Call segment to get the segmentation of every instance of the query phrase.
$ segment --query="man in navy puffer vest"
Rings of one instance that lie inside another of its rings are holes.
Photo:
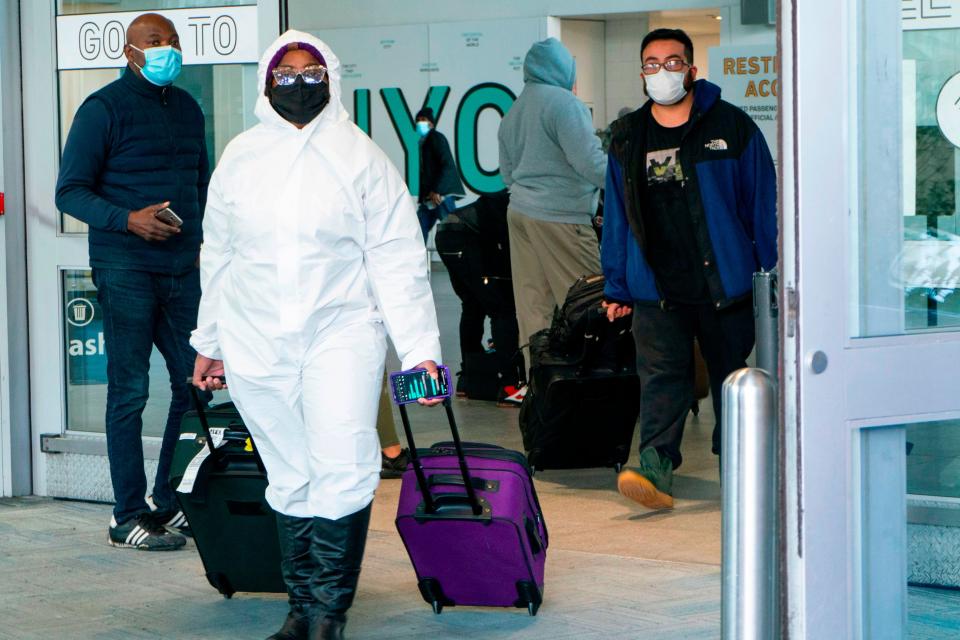
[[[188,528],[167,480],[182,416],[190,404],[187,381],[196,355],[189,343],[190,332],[195,328],[200,294],[198,263],[202,217],[209,176],[209,165],[204,137],[204,117],[195,99],[171,84],[180,71],[182,56],[175,26],[164,17],[153,13],[140,15],[129,25],[124,53],[129,63],[119,79],[90,95],[77,111],[64,148],[56,191],[57,207],[89,225],[89,257],[100,306],[104,315],[104,337],[108,352],[106,430],[111,476],[116,503],[109,530],[109,542],[114,546],[150,550],[168,550],[183,547]],[[164,357],[170,376],[172,395],[152,497],[154,513],[147,504],[142,442],[142,413],[148,397],[149,360],[154,343]],[[180,220],[163,211],[169,207]]]

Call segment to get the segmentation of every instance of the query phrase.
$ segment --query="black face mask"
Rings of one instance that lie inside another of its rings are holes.
[[[297,78],[294,84],[285,86],[279,85],[269,88],[268,96],[275,111],[285,119],[295,124],[304,125],[313,120],[328,104],[330,97],[329,85],[326,81],[316,84],[306,84],[301,76]]]

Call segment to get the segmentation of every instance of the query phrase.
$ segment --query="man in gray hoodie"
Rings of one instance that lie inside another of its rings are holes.
[[[590,111],[572,92],[576,71],[574,58],[563,44],[554,37],[532,45],[524,60],[524,89],[502,121],[499,131],[499,154],[501,175],[510,192],[508,222],[514,291],[521,341],[526,341],[533,333],[550,326],[555,307],[562,305],[569,288],[580,275],[600,273],[599,246],[590,220],[597,208],[600,187],[604,184],[607,161],[593,127]]]

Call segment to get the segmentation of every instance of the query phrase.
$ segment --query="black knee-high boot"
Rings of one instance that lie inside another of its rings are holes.
[[[364,552],[372,504],[359,511],[334,521],[318,517],[313,519],[313,534],[311,553],[316,572],[311,583],[315,606],[315,610],[309,638],[313,640],[342,640],[347,611],[353,602],[359,577]]]
[[[288,595],[290,610],[280,630],[266,640],[308,640],[309,634],[310,615],[314,602],[310,584],[315,572],[315,566],[310,552],[312,540],[313,518],[304,518],[277,513],[277,521],[282,561],[282,572]]]

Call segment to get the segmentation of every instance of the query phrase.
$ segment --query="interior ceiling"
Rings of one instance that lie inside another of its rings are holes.
[[[658,26],[668,24],[672,27],[682,29],[691,35],[702,35],[719,34],[721,22],[715,18],[722,13],[718,7],[680,10],[671,10],[609,14],[593,14],[577,16],[563,16],[563,20],[576,19],[602,21],[647,18]]]

